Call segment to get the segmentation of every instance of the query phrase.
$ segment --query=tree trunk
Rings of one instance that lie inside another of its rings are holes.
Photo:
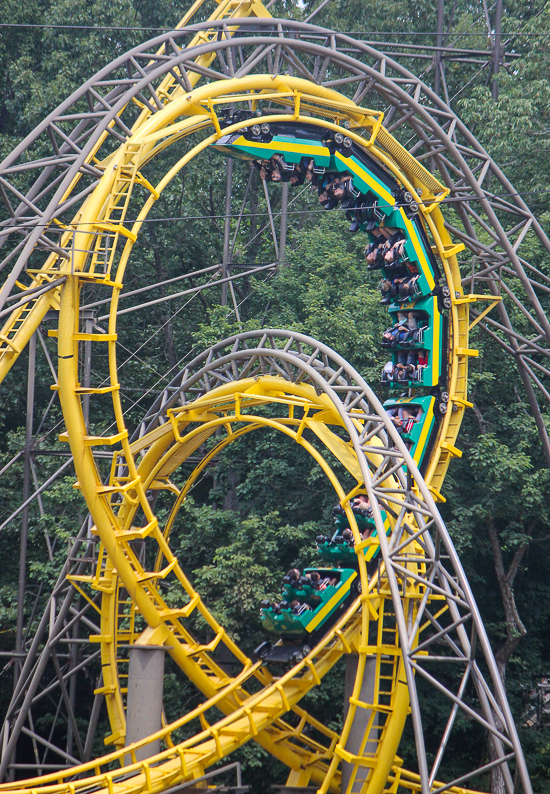
[[[519,616],[515,602],[513,586],[518,569],[529,544],[525,543],[518,548],[507,571],[505,570],[501,546],[497,529],[491,516],[488,522],[488,533],[493,555],[494,568],[498,583],[505,617],[506,639],[495,655],[498,671],[504,687],[506,686],[506,675],[507,663],[522,638],[526,636],[527,631]],[[491,772],[491,794],[505,794],[505,788],[504,779],[500,767],[494,767]],[[489,738],[489,757],[491,761],[495,760],[496,756],[492,741]],[[496,727],[501,731],[504,727],[495,714]]]
[[[163,328],[163,332],[165,343],[165,352],[172,371],[177,365],[177,356],[176,356],[169,304],[165,303],[163,314],[164,319]],[[153,225],[150,225],[149,232],[150,242],[153,252],[157,281],[160,282],[165,279],[165,273],[161,255],[160,248]],[[166,297],[166,288],[163,286],[158,288],[158,292],[162,298]]]
[[[227,490],[224,496],[223,503],[223,510],[231,510],[235,508],[238,498],[237,491],[237,487],[240,483],[240,478],[238,472],[230,471],[227,476]]]

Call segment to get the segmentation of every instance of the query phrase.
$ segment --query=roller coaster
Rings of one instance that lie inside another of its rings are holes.
[[[99,650],[102,672],[95,703],[107,703],[112,751],[93,759],[61,752],[66,764],[32,778],[1,783],[0,792],[163,792],[196,780],[248,742],[256,742],[289,769],[289,788],[333,792],[468,792],[498,771],[505,794],[531,793],[529,776],[507,698],[474,597],[438,508],[449,462],[461,454],[456,442],[468,398],[469,331],[478,324],[514,357],[549,460],[550,448],[535,389],[547,399],[545,362],[550,334],[544,303],[550,279],[527,260],[523,248],[534,238],[550,253],[550,241],[510,183],[448,106],[387,53],[316,25],[272,18],[266,7],[254,0],[221,0],[207,21],[192,23],[205,1],[197,0],[177,28],[129,51],[93,77],[44,120],[0,165],[1,194],[6,217],[0,225],[6,275],[0,294],[5,323],[0,334],[0,374],[2,381],[46,317],[58,317],[56,382],[77,482],[90,513],[70,553],[48,609],[28,647],[2,731],[1,776],[17,768],[17,748],[22,734],[47,747],[32,726],[32,712],[52,650],[74,621],[74,595],[94,616],[90,643]],[[280,328],[244,332],[216,343],[176,373],[132,433],[123,409],[117,360],[117,321],[132,250],[152,208],[175,177],[200,154],[249,161],[260,173],[266,193],[312,184],[326,210],[340,208],[365,242],[369,278],[379,278],[392,325],[383,339],[390,359],[380,378],[388,396],[383,405],[358,371],[321,341]],[[326,568],[313,566],[286,582],[283,606],[264,605],[262,618],[270,643],[251,658],[232,639],[193,586],[169,541],[188,493],[217,455],[245,435],[268,428],[285,435],[311,456],[326,477],[337,502],[334,534],[317,540]],[[162,647],[202,697],[200,704],[152,734],[128,744],[126,702],[131,650]],[[307,697],[343,659],[354,658],[355,672],[341,731],[326,725],[307,712]],[[462,719],[479,732],[488,752],[464,774],[445,776]],[[438,697],[440,734],[427,745],[423,722],[425,692]],[[408,771],[397,752],[409,717],[414,735],[417,768]],[[183,139],[187,144],[156,184],[150,164]],[[85,361],[92,349],[108,359],[109,381],[94,383]],[[103,435],[90,435],[86,418],[91,405],[109,419]],[[520,307],[535,336],[528,338],[514,327],[506,306]],[[95,327],[85,309],[108,305],[107,329]],[[152,493],[172,500],[167,519],[160,522]],[[185,462],[192,468],[182,488],[170,478]],[[178,592],[177,606],[164,597],[166,583]],[[443,217],[447,200],[453,199],[453,223]],[[398,140],[405,131],[415,139],[408,149]],[[101,461],[107,451],[113,462],[106,476]]]

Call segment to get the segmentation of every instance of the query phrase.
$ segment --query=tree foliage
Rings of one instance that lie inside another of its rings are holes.
[[[537,792],[545,794],[550,773],[550,726],[523,727],[532,693],[540,679],[550,675],[549,609],[550,481],[515,365],[491,340],[477,332],[472,343],[480,349],[480,358],[472,365],[470,397],[475,406],[465,419],[461,440],[464,457],[452,465],[445,489],[448,499],[443,509],[491,636],[524,741]],[[269,280],[261,275],[234,282],[239,312],[219,305],[219,291],[212,289],[121,318],[119,355],[124,406],[133,427],[172,373],[212,343],[240,329],[265,327],[298,329],[330,345],[352,363],[376,389],[384,359],[379,341],[388,317],[379,305],[375,279],[366,276],[360,252],[365,240],[349,235],[343,217],[320,213],[314,199],[305,195],[290,215],[288,264]],[[248,652],[263,638],[258,617],[258,602],[278,595],[282,573],[292,564],[306,565],[314,556],[314,536],[326,528],[334,498],[324,477],[302,451],[264,430],[245,436],[208,469],[179,515],[171,540],[188,574],[222,624]],[[96,26],[96,30],[54,28],[0,28],[0,156],[4,156],[33,126],[98,69],[147,36],[143,29],[172,26],[185,10],[172,0],[129,0],[0,0],[0,19],[25,24]],[[500,72],[496,102],[485,74],[477,75],[471,64],[448,64],[447,91],[469,126],[545,222],[550,217],[549,166],[550,124],[550,5],[512,0],[505,7],[503,31],[507,49],[520,57]],[[130,290],[221,262],[224,190],[223,160],[206,154],[196,159],[164,192],[136,244],[126,286]],[[64,560],[68,539],[76,534],[87,513],[83,501],[68,474],[31,507],[25,616],[34,626]],[[314,21],[344,31],[369,31],[368,38],[426,43],[425,32],[435,30],[436,5],[425,0],[397,0],[373,5],[356,0],[333,0]],[[37,366],[36,472],[42,482],[55,470],[65,449],[57,440],[62,416],[55,398],[40,430],[37,425],[51,397],[49,367],[40,349]],[[0,469],[18,453],[24,442],[26,362],[24,355],[11,372],[0,406]],[[0,571],[0,648],[14,648],[20,523],[17,519],[2,531],[3,561]],[[249,201],[236,241],[233,262],[265,263],[271,255],[262,186],[254,176]],[[446,9],[446,28],[464,48],[485,48],[487,30],[480,5],[458,0]],[[336,669],[322,689],[310,696],[309,708],[335,727],[342,722],[342,672]],[[195,696],[176,670],[170,670],[166,685],[167,718],[179,716]],[[2,478],[1,520],[20,504],[23,473],[20,459]],[[266,756],[252,745],[240,754],[258,791],[264,791]],[[280,16],[306,17],[318,3],[278,0]],[[234,208],[239,207],[250,172],[244,163],[235,165]],[[0,702],[5,705],[11,693],[12,669],[7,663],[0,677]],[[464,747],[456,768],[479,751],[464,725]],[[432,81],[434,67],[427,61],[407,60],[408,67]],[[548,254],[533,243],[532,262],[548,272]],[[149,165],[148,177],[152,183],[165,172],[167,160]],[[167,156],[174,163],[192,141],[174,145]],[[82,692],[82,714],[89,714],[93,686]],[[107,362],[99,358],[93,362],[95,375],[106,376]],[[165,298],[183,288],[179,282],[158,293]],[[190,278],[185,286],[208,282],[209,276]],[[435,726],[439,718],[435,702],[428,718]],[[95,429],[102,430],[103,416],[92,414]],[[405,757],[414,755],[410,735],[405,743]],[[282,780],[285,774],[273,765],[268,768]],[[275,191],[272,200],[275,212],[280,198]]]

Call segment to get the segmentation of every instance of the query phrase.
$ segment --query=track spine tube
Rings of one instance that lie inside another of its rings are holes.
[[[60,398],[66,421],[69,442],[79,483],[106,551],[123,581],[129,595],[135,603],[149,626],[158,630],[160,635],[156,640],[156,644],[169,644],[170,632],[160,619],[157,612],[146,595],[141,584],[137,582],[132,567],[117,543],[113,532],[118,520],[104,499],[98,495],[97,489],[100,484],[90,448],[85,446],[86,431],[80,401],[75,392],[77,384],[77,344],[73,340],[78,327],[78,312],[79,282],[78,277],[70,276],[62,289],[60,309],[58,342]],[[207,677],[203,676],[203,685],[207,694],[212,697],[215,693]],[[183,654],[178,660],[184,669],[188,666]]]

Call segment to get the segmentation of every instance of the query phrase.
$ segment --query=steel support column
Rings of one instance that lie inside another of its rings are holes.
[[[361,746],[372,712],[366,709],[358,709],[346,745],[346,751],[356,755],[363,755],[375,752],[376,748],[376,741],[378,734],[376,728],[377,720],[376,716],[368,740],[362,749]],[[345,684],[344,707],[344,721],[348,712],[356,683],[359,656],[355,654],[348,654],[345,658]],[[365,703],[374,703],[376,671],[376,657],[369,657],[366,661],[358,699]],[[341,790],[342,794],[346,794],[353,770],[353,764],[342,761],[342,779]],[[356,778],[352,786],[350,794],[361,791],[362,783]]]
[[[441,85],[441,72],[443,68],[442,52],[441,49],[443,45],[444,8],[444,0],[438,0],[437,13],[437,27],[436,44],[437,50],[435,56],[434,90],[436,94],[440,95]]]
[[[495,102],[498,98],[498,80],[497,80],[500,67],[501,57],[501,31],[503,7],[502,0],[496,0],[495,23],[494,43],[493,52],[492,87],[492,95]]]
[[[287,239],[288,217],[289,182],[282,184],[281,195],[281,213],[280,224],[279,247],[279,265],[284,266],[286,259],[286,245]]]
[[[34,401],[35,383],[36,353],[36,333],[34,333],[29,342],[26,428],[25,433],[24,465],[23,498],[24,503],[29,499],[31,480],[31,459],[33,440]],[[18,593],[15,652],[19,654],[23,653],[23,630],[27,556],[29,509],[29,504],[22,511],[21,528]],[[16,656],[14,670],[14,687],[17,681],[20,670],[20,656]]]
[[[226,162],[225,204],[224,234],[223,247],[222,272],[222,279],[227,278],[230,259],[230,243],[231,221],[231,205],[233,182],[233,160],[229,157]],[[227,282],[223,282],[221,286],[221,305],[226,307],[228,300],[228,286]]]

